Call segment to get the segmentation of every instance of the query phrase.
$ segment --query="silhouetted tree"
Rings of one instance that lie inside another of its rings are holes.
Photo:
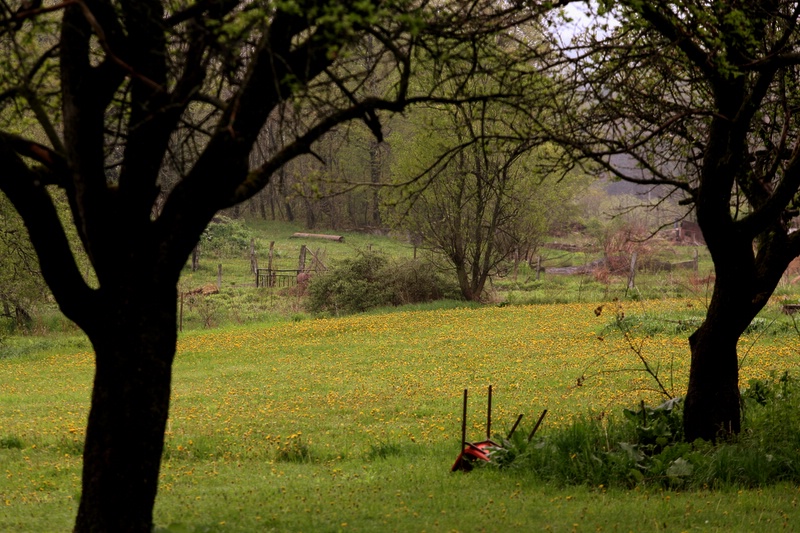
[[[494,98],[496,94],[464,91],[476,68],[479,49],[499,33],[535,15],[538,8],[479,0],[445,2],[296,0],[273,2],[226,0],[117,1],[85,0],[50,4],[3,2],[0,8],[0,73],[0,187],[22,217],[38,257],[43,275],[63,313],[85,331],[94,347],[96,368],[84,452],[82,491],[75,531],[150,531],[170,398],[171,370],[176,347],[176,309],[178,276],[214,213],[255,196],[282,166],[301,154],[314,153],[314,143],[334,126],[353,119],[363,121],[379,141],[382,137],[380,111],[399,111],[416,102]],[[75,261],[51,195],[52,186],[66,193],[77,234],[96,274],[96,283],[88,283]],[[249,165],[256,140],[269,119],[279,120],[282,142],[255,166]],[[372,62],[349,51],[365,38],[371,39]],[[364,89],[373,75],[391,80],[377,96]],[[409,82],[420,75],[428,79],[423,93]],[[299,120],[280,121],[288,112]]]

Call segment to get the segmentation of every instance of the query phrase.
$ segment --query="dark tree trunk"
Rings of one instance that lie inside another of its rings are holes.
[[[738,357],[736,347],[740,332],[725,328],[720,319],[709,313],[702,327],[690,336],[691,362],[690,378],[684,408],[684,431],[687,441],[693,441],[699,438],[710,441],[732,434],[737,434],[740,430],[740,402],[738,382]]]
[[[269,192],[265,189],[259,193],[258,198],[259,213],[262,220],[266,220],[268,219],[266,203],[266,199]],[[274,211],[273,213],[273,220],[274,218]],[[271,193],[269,196],[271,197]]]
[[[295,218],[291,203],[286,190],[287,186],[287,179],[285,166],[278,170],[278,193],[283,200],[283,203],[286,214],[286,218],[288,222],[294,222]]]
[[[460,264],[456,266],[456,272],[461,294],[466,300],[473,301],[480,301],[484,286],[483,280],[479,278],[471,278],[464,264]]]
[[[316,224],[316,215],[315,213],[316,203],[312,203],[308,198],[304,198],[305,208],[305,216],[306,218],[305,223],[306,229],[313,229]]]
[[[171,369],[176,347],[176,290],[172,287],[160,287],[145,291],[140,287],[127,293],[135,296],[110,298],[108,314],[114,318],[90,330],[89,336],[95,349],[96,369],[84,453],[82,493],[74,531],[150,532],[152,528],[152,512],[157,490],[164,435],[169,410]]]
[[[786,238],[780,232],[764,233],[756,240],[757,253],[753,254],[753,241],[715,226],[708,226],[704,230],[712,239],[712,244],[726,238],[725,247],[711,246],[717,277],[704,323],[689,339],[691,354],[690,374],[684,409],[684,431],[686,440],[691,441],[699,438],[711,441],[741,432],[741,420],[737,344],[740,337],[768,301],[792,256],[787,251]]]
[[[377,185],[381,182],[382,167],[381,146],[377,140],[372,140],[369,145],[370,165],[370,180],[372,184]],[[376,186],[371,193],[371,225],[377,228],[381,226],[382,221],[380,211],[380,197],[379,190]]]

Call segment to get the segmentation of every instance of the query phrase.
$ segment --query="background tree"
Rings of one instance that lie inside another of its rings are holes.
[[[1,58],[6,76],[1,80],[0,186],[24,221],[44,277],[63,313],[87,333],[95,352],[95,374],[84,450],[82,491],[75,531],[150,531],[170,396],[171,369],[176,347],[177,284],[180,272],[207,224],[217,212],[255,196],[281,167],[301,154],[314,153],[314,143],[335,125],[361,119],[379,141],[383,137],[378,110],[399,111],[413,102],[464,99],[482,47],[499,32],[535,15],[534,10],[481,0],[446,3],[295,1],[274,3],[227,0],[184,2],[82,0],[49,5],[5,1],[0,7]],[[98,283],[89,285],[77,264],[51,194],[51,184],[65,191],[74,225]],[[281,122],[280,144],[260,164],[249,166],[254,146],[266,123],[291,111],[299,120]],[[378,73],[391,72],[393,83],[378,96],[368,95],[363,82]],[[368,35],[373,41],[373,62],[351,61],[350,48]],[[185,166],[172,164],[167,154],[181,143],[196,150]],[[448,84],[428,83],[422,93],[408,83],[418,75],[447,80]],[[9,125],[22,121],[34,122],[44,135],[27,135]],[[17,90],[30,88],[34,98]],[[475,98],[488,99],[496,95],[484,93]],[[426,57],[422,71],[416,59]]]
[[[49,293],[45,284],[43,283],[34,251],[28,239],[22,221],[4,196],[0,195],[0,263],[3,267],[0,271],[0,316],[9,320],[11,329],[25,329],[31,326],[33,310],[35,305],[45,300]]]
[[[490,276],[512,255],[535,249],[562,212],[552,204],[563,205],[569,194],[571,187],[555,188],[541,183],[553,169],[550,162],[555,159],[552,147],[536,146],[536,140],[519,141],[507,124],[514,118],[514,109],[481,103],[471,105],[447,106],[420,111],[389,139],[394,155],[393,175],[397,183],[414,183],[409,187],[402,188],[389,200],[397,226],[407,231],[426,248],[443,258],[456,277],[463,297],[469,300],[480,300]]]
[[[630,182],[668,189],[694,210],[715,266],[716,281],[704,324],[690,336],[691,368],[683,421],[687,439],[711,439],[740,430],[737,340],[756,314],[764,307],[790,261],[800,254],[800,232],[792,233],[800,201],[800,124],[798,120],[799,11],[795,2],[705,2],[685,0],[677,2],[607,2],[605,6],[614,6],[613,18],[622,23],[611,31],[594,28],[552,64],[565,85],[557,92],[561,99],[553,99],[561,119],[550,131],[566,146],[603,167],[607,173]]]

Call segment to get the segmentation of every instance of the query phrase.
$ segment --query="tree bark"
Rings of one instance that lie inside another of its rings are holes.
[[[96,368],[85,444],[81,499],[74,531],[150,532],[152,528],[152,512],[157,490],[164,435],[169,410],[171,369],[176,347],[176,289],[162,286],[156,290],[145,291],[140,287],[128,293],[134,296],[107,299],[123,304],[110,306],[107,312],[114,318],[88,333],[96,353]],[[171,297],[164,299],[163,292]]]
[[[718,316],[709,313],[703,325],[690,336],[691,361],[690,378],[684,406],[684,431],[686,440],[691,441],[702,439],[715,442],[718,438],[738,433],[741,429],[740,400],[738,381],[738,357],[736,347],[739,333],[725,328]]]
[[[377,186],[381,181],[382,168],[381,145],[377,140],[371,140],[369,146],[369,151],[370,161],[369,165],[370,173],[370,179],[371,183]],[[381,226],[382,221],[380,211],[380,197],[379,190],[376,186],[372,192],[370,200],[371,207],[370,210],[371,217],[370,224],[377,228]]]
[[[768,301],[791,258],[785,236],[778,232],[765,232],[756,239],[758,253],[753,254],[753,240],[709,223],[703,230],[711,239],[711,249],[716,269],[716,280],[704,323],[689,338],[691,354],[690,374],[684,409],[684,430],[686,441],[701,439],[712,441],[740,432],[741,422],[737,344],[740,337]],[[724,246],[719,246],[721,240],[728,240]]]

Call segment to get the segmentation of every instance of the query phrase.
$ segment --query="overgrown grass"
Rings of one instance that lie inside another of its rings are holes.
[[[620,319],[615,317],[610,319],[604,327],[597,332],[601,335],[621,328],[632,332],[638,335],[657,335],[661,334],[672,335],[691,334],[702,324],[705,318],[704,310],[688,310],[683,312],[651,313],[647,312],[625,316]],[[760,315],[754,318],[744,332],[744,336],[785,336],[800,333],[800,324],[795,317],[777,312],[773,309],[768,309]]]
[[[747,409],[742,433],[731,440],[712,443],[697,441],[690,444],[682,440],[680,399],[657,406],[624,410],[624,417],[601,413],[597,416],[583,416],[545,437],[527,442],[524,428],[509,439],[498,438],[505,447],[494,452],[494,461],[482,465],[492,468],[521,470],[524,475],[562,487],[577,485],[625,488],[648,487],[677,490],[694,490],[743,488],[756,489],[782,482],[798,484],[800,477],[800,384],[785,371],[779,378],[774,374],[765,379],[752,380],[742,395]]]
[[[0,345],[0,359],[21,357],[25,356],[32,357],[38,357],[47,354],[68,352],[91,349],[91,345],[87,337],[81,333],[73,332],[73,334],[58,334],[52,333],[46,336],[35,335],[6,337]]]
[[[630,434],[607,439],[603,425],[575,430],[602,411],[606,421],[643,400],[652,405],[659,401],[645,376],[624,369],[636,366],[623,339],[611,335],[598,341],[596,331],[608,318],[595,315],[596,303],[562,305],[436,309],[190,331],[181,336],[174,374],[172,402],[155,517],[161,531],[393,531],[490,530],[513,527],[529,530],[681,530],[694,529],[742,531],[776,529],[799,520],[796,484],[782,484],[738,492],[742,482],[732,478],[712,493],[702,483],[664,484],[642,471],[643,481],[614,482],[587,469],[595,460],[585,453],[577,464],[566,451],[556,465],[571,476],[569,483],[543,477],[531,470],[449,472],[459,449],[462,392],[470,390],[468,439],[481,438],[485,429],[486,386],[494,384],[493,425],[506,428],[523,412],[528,421],[546,407],[550,411],[534,442],[562,443],[565,451],[590,438],[605,446],[632,441]],[[0,531],[69,531],[80,492],[80,455],[93,371],[91,351],[64,346],[47,354],[0,359],[0,460],[5,474],[0,478]],[[751,348],[741,381],[763,380],[799,361],[794,336],[763,337]],[[677,389],[685,387],[688,364],[686,337],[660,334],[643,340],[645,353],[655,361],[672,362]],[[647,305],[651,313],[675,313],[686,308],[686,301],[663,301]],[[733,463],[734,453],[719,456],[718,463]],[[755,417],[746,422],[757,439]],[[767,456],[751,458],[757,468]],[[668,471],[678,455],[663,463]]]

